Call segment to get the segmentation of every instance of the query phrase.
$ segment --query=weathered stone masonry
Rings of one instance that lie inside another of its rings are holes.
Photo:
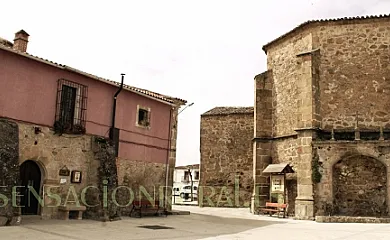
[[[321,176],[321,181],[315,185],[315,199],[316,215],[335,216],[333,215],[383,217],[389,215],[388,208],[388,204],[390,200],[389,182],[390,178],[389,170],[390,162],[390,140],[375,141],[371,141],[317,141],[313,143],[313,151],[318,154],[319,168]]]
[[[236,207],[249,206],[252,193],[253,185],[252,161],[253,155],[251,145],[251,141],[253,137],[253,108],[217,107],[205,113],[201,116],[201,141],[200,145],[201,151],[201,162],[200,167],[201,175],[199,187],[203,190],[203,197],[200,201],[200,206],[217,206]]]
[[[20,220],[20,209],[9,204],[10,199],[12,199],[12,189],[3,186],[18,186],[20,177],[19,166],[18,162],[19,156],[19,151],[18,128],[17,124],[10,122],[6,120],[0,119],[0,146],[2,146],[0,149],[0,182],[1,186],[0,192],[6,199],[0,197],[0,205],[3,207],[0,207],[0,226],[7,225],[16,225]],[[7,198],[8,200],[8,205],[7,202]],[[6,204],[6,206],[2,206]]]
[[[260,172],[270,163],[288,162],[297,173],[288,176],[288,194],[289,212],[299,219],[311,219],[319,215],[373,216],[388,216],[389,200],[389,179],[387,154],[389,137],[390,71],[390,16],[307,22],[263,47],[267,55],[267,65],[268,71],[255,77],[255,111],[254,158],[254,185],[267,187],[268,181]],[[255,188],[252,202],[253,210],[264,203],[268,197],[265,190],[261,191]]]
[[[251,211],[256,212],[257,206],[264,206],[266,201],[268,201],[269,193],[269,180],[268,176],[264,176],[262,172],[271,162],[271,152],[272,122],[272,94],[273,82],[271,78],[272,76],[272,72],[266,72],[255,77],[255,87],[254,120],[253,156],[253,193],[251,201]]]
[[[114,150],[109,147],[102,152],[99,148],[98,137],[89,135],[70,135],[64,134],[60,136],[54,133],[50,128],[21,122],[15,122],[7,120],[1,120],[1,126],[14,129],[15,135],[12,146],[7,143],[2,144],[1,153],[10,145],[9,149],[18,149],[19,156],[15,155],[9,162],[8,172],[0,175],[13,181],[19,181],[19,166],[28,159],[37,163],[40,168],[42,177],[41,188],[39,193],[44,201],[44,207],[39,207],[39,214],[43,219],[59,217],[57,201],[47,195],[49,191],[60,195],[62,206],[68,199],[68,205],[73,198],[73,194],[67,199],[70,187],[75,189],[79,201],[82,206],[81,191],[88,186],[95,186],[102,189],[104,180],[113,181],[118,181],[117,185],[130,187],[134,194],[134,199],[145,195],[139,192],[140,186],[145,187],[146,192],[156,199],[160,199],[159,190],[164,185],[167,169],[166,165],[126,159],[118,159],[111,162],[110,151],[114,155]],[[96,219],[108,220],[118,214],[128,214],[131,206],[125,207],[130,201],[130,193],[124,189],[117,191],[116,200],[122,207],[113,208],[113,204],[109,202],[109,207],[105,209],[101,206],[103,200],[102,193],[92,187],[85,193],[85,199],[89,205],[93,206],[99,203],[98,207],[88,207],[84,217]],[[70,183],[70,176],[59,176],[59,170],[65,167],[70,170],[77,170],[82,172],[82,183]],[[12,139],[12,134],[4,128],[2,132],[8,139]],[[16,168],[12,167],[12,159],[16,159],[17,163]],[[108,182],[107,184],[110,200],[112,191]],[[2,164],[7,163],[6,158],[2,155]],[[20,213],[16,209],[14,221]],[[61,184],[59,179],[66,179],[66,183]],[[175,164],[174,154],[170,163]],[[9,213],[1,215],[12,216],[10,208]],[[6,181],[8,186],[16,185]],[[35,132],[35,127],[39,127],[39,132]],[[177,136],[172,134],[172,138]],[[105,157],[107,161],[103,163]],[[115,180],[117,174],[118,180]]]
[[[19,165],[28,160],[31,160],[37,163],[41,170],[41,185],[40,194],[44,200],[44,207],[40,207],[40,214],[44,219],[51,218],[56,218],[58,215],[58,208],[54,207],[57,203],[54,199],[42,194],[50,191],[54,193],[60,194],[61,200],[61,204],[65,203],[70,186],[73,186],[79,195],[82,189],[89,185],[93,185],[97,186],[98,182],[98,170],[99,162],[94,159],[94,155],[92,149],[92,137],[87,135],[67,135],[65,134],[61,136],[55,135],[53,131],[46,127],[19,122],[17,122],[19,129]],[[72,184],[70,181],[70,176],[59,176],[59,170],[65,167],[70,170],[77,170],[82,172],[82,182],[79,184]],[[60,184],[60,178],[66,179],[66,183]],[[36,133],[34,127],[38,127],[40,131]]]

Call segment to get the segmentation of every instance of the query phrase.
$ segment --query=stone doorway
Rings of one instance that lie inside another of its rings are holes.
[[[36,162],[31,160],[27,160],[21,164],[20,169],[21,185],[24,188],[20,188],[20,194],[22,195],[21,200],[20,206],[22,206],[21,211],[22,215],[38,215],[39,209],[39,203],[37,197],[35,197],[32,190],[28,190],[30,185],[40,197],[41,182],[42,174],[40,168]]]
[[[335,211],[335,215],[352,216],[378,217],[387,216],[387,171],[386,166],[379,161],[371,157],[359,155],[342,159],[333,166],[333,191]]]

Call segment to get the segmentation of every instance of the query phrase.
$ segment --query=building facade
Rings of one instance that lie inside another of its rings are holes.
[[[189,172],[190,171],[192,178],[193,183],[199,184],[200,174],[199,167],[201,166],[198,164],[192,164],[194,165],[180,166],[175,167],[174,176],[174,183],[179,184],[186,184],[190,183],[191,179]]]
[[[190,200],[194,200],[190,202],[196,203],[198,195],[198,188],[199,184],[200,174],[199,164],[190,164],[192,165],[180,166],[175,167],[174,175],[173,190],[173,204],[182,203],[183,200],[187,201]],[[193,196],[191,199],[191,195]],[[192,187],[192,192],[191,190]]]
[[[267,189],[259,186],[267,186],[269,180],[262,172],[270,163],[289,163],[296,173],[289,175],[287,184],[289,211],[299,219],[312,219],[316,216],[327,216],[331,215],[380,217],[389,216],[390,191],[390,134],[390,79],[390,16],[374,16],[363,18],[353,18],[313,21],[306,22],[286,34],[267,44],[263,48],[267,55],[267,71],[255,77],[254,136],[253,148],[254,154],[254,196],[262,205],[268,200]],[[260,206],[253,204],[253,212]]]
[[[253,138],[253,117],[254,111],[253,107],[217,107],[208,111],[201,115],[201,121],[200,148],[201,156],[200,169],[199,206],[234,207],[238,207],[249,206],[253,189],[253,162],[252,146],[251,142]]]
[[[1,174],[10,183],[19,183],[23,186],[32,186],[45,203],[34,202],[20,209],[22,214],[37,214],[45,218],[57,218],[58,212],[57,201],[48,195],[52,191],[61,196],[61,206],[67,198],[70,189],[74,188],[78,197],[82,197],[82,190],[89,186],[100,186],[107,179],[109,184],[128,186],[136,196],[140,188],[145,188],[145,192],[158,199],[162,193],[166,195],[169,191],[159,189],[165,186],[172,186],[175,163],[177,116],[178,109],[187,101],[101,78],[64,65],[58,64],[26,53],[29,35],[23,30],[15,34],[14,43],[0,38],[0,116],[1,120],[0,147],[4,149],[14,147],[17,157],[9,154],[0,160],[2,165],[12,170]],[[22,194],[27,188],[21,188],[21,205],[25,202],[27,197]],[[120,206],[124,206],[130,201],[128,192]],[[18,165],[15,169],[10,167],[16,158]],[[91,196],[86,200],[94,202],[96,197]],[[103,147],[104,143],[109,143],[110,149]]]
[[[239,186],[239,191],[252,190],[252,196],[245,195],[244,199],[251,198],[251,212],[256,213],[270,201],[274,199],[270,195],[270,175],[263,172],[271,164],[290,165],[294,172],[286,174],[286,190],[283,201],[288,204],[288,215],[300,219],[312,220],[317,217],[334,216],[349,219],[356,217],[389,217],[390,195],[390,40],[390,16],[363,17],[323,20],[306,22],[264,46],[263,49],[267,56],[267,71],[254,77],[254,109],[251,113],[233,108],[216,108],[201,116],[201,175],[200,188],[204,189],[203,205],[224,206],[215,202],[228,199],[225,194],[220,194],[220,189],[227,185],[232,189],[233,176],[240,172],[251,183]],[[205,200],[213,195],[211,205]],[[217,193],[205,190],[211,188],[217,189]],[[229,193],[230,199],[234,199],[234,195]]]

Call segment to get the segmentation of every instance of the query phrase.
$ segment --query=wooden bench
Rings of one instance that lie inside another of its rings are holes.
[[[138,212],[139,217],[142,217],[142,214],[145,213],[153,213],[154,216],[159,216],[161,208],[160,207],[160,201],[157,200],[153,201],[146,200],[142,200],[140,201],[133,201],[131,210],[130,215],[130,217],[133,212]]]
[[[74,204],[68,204],[67,206],[63,205],[58,207],[58,210],[61,216],[59,217],[64,220],[69,220],[69,216],[71,211],[73,212],[77,212],[77,216],[76,219],[81,220],[82,220],[82,215],[86,208],[85,206],[78,206]]]
[[[266,206],[260,209],[261,212],[265,213],[269,213],[270,215],[271,216],[276,213],[277,213],[279,218],[280,213],[283,213],[283,218],[285,218],[286,214],[287,204],[276,203],[266,202]]]

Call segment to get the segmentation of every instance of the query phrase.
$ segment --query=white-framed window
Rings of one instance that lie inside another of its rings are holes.
[[[145,107],[138,105],[137,107],[136,122],[136,126],[140,127],[147,128],[149,129],[151,126],[151,112],[150,108],[146,107]]]

